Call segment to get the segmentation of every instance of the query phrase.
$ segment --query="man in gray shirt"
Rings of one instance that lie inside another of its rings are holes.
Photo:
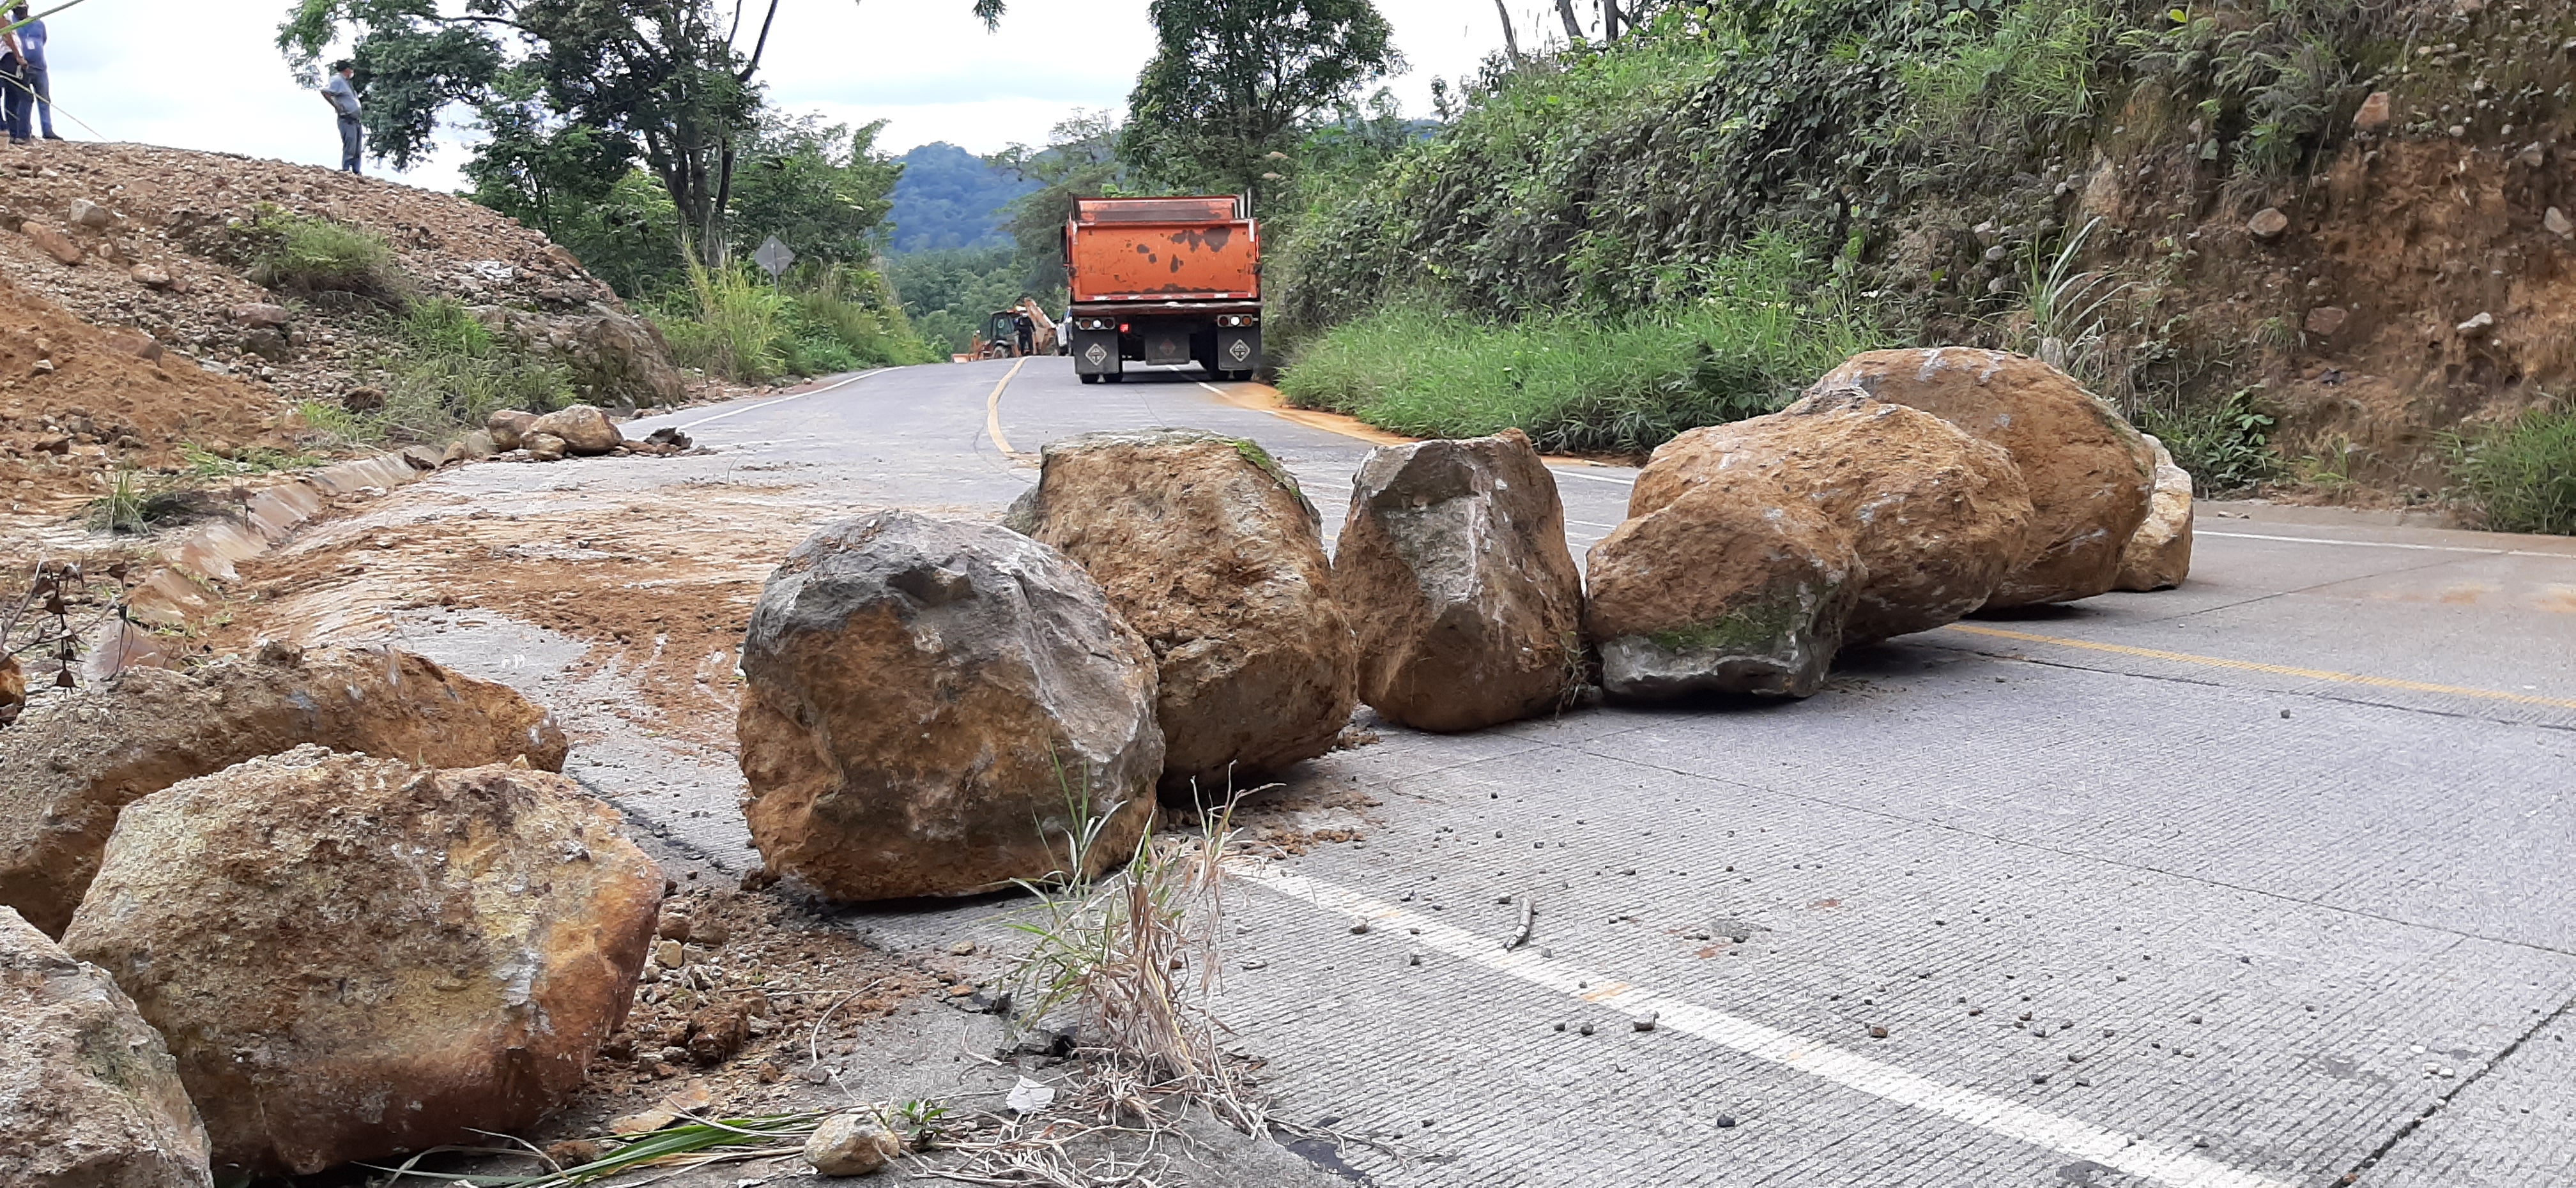
[[[360,103],[352,82],[355,64],[347,59],[333,64],[331,78],[321,89],[322,95],[336,111],[343,155],[343,170],[354,174],[360,172],[361,138]]]

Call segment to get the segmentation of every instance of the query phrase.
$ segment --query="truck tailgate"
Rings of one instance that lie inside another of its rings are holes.
[[[1258,237],[1250,220],[1174,222],[1078,222],[1067,227],[1067,249],[1072,299],[1076,304],[1102,301],[1194,299],[1258,299]]]

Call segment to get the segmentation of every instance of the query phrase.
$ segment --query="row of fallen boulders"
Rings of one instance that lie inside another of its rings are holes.
[[[0,970],[0,1166],[58,1169],[64,1183],[145,1186],[314,1171],[522,1129],[571,1098],[597,1048],[624,1022],[667,889],[660,869],[625,836],[619,815],[562,774],[565,738],[547,713],[510,690],[396,651],[304,652],[274,645],[188,674],[144,668],[40,704],[10,732],[0,763]]]
[[[1379,448],[1360,470],[1334,558],[1324,556],[1319,518],[1294,481],[1254,442],[1193,430],[1089,434],[1047,445],[1038,482],[997,527],[891,511],[828,526],[798,547],[764,589],[742,651],[747,687],[738,722],[748,824],[767,867],[843,900],[963,893],[1095,869],[1128,854],[1160,795],[1219,798],[1334,746],[1356,702],[1422,730],[1471,731],[1569,705],[1591,684],[1630,701],[1708,692],[1804,696],[1816,690],[1842,646],[1927,630],[1976,612],[2175,584],[2189,564],[2189,480],[2156,445],[2051,366],[2005,353],[1947,349],[1858,355],[1782,413],[1688,432],[1661,448],[1637,477],[1627,520],[1589,552],[1588,579],[1572,563],[1555,479],[1522,433]]]
[[[576,404],[543,414],[511,409],[497,410],[488,415],[484,431],[491,439],[496,453],[524,450],[529,461],[558,461],[570,456],[588,457],[619,453],[674,454],[688,450],[693,444],[687,435],[674,428],[659,429],[639,440],[629,440],[601,409],[588,404]]]

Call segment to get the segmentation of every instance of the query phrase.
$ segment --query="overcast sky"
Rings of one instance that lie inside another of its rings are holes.
[[[941,139],[980,153],[1043,140],[1051,124],[1079,110],[1120,107],[1151,47],[1145,0],[1015,0],[999,31],[989,33],[971,17],[969,0],[786,0],[761,73],[773,103],[790,110],[816,110],[844,122],[891,121],[878,143],[894,151]],[[67,137],[146,142],[331,165],[337,163],[337,138],[324,100],[295,86],[272,40],[285,0],[87,0],[48,22],[57,129]],[[1428,114],[1430,79],[1471,73],[1483,56],[1501,47],[1501,29],[1492,0],[1379,0],[1413,69],[1391,82],[1409,114]],[[457,189],[467,131],[445,131],[440,155],[402,179],[438,189]],[[1524,48],[1556,25],[1552,4],[1509,0]]]

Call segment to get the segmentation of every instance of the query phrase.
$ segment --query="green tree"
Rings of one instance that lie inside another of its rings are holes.
[[[1004,228],[1014,241],[1022,289],[1053,306],[1068,289],[1062,261],[1061,230],[1072,215],[1074,199],[1121,192],[1129,173],[1120,153],[1121,129],[1111,112],[1082,112],[1055,125],[1045,148],[1015,145],[991,158],[994,164],[1040,187],[1009,204]]]
[[[279,29],[277,44],[308,79],[325,49],[344,35],[352,38],[370,149],[404,168],[424,154],[441,114],[454,105],[474,106],[490,124],[501,107],[529,114],[537,103],[556,126],[541,144],[523,139],[506,147],[513,154],[540,148],[553,157],[535,174],[556,190],[567,181],[560,146],[596,168],[587,183],[604,189],[623,174],[625,160],[640,160],[662,185],[680,219],[711,263],[725,260],[729,246],[726,215],[738,151],[756,128],[759,99],[752,82],[776,14],[776,0],[767,6],[748,54],[735,48],[747,15],[739,1],[727,19],[711,0],[473,0],[460,12],[448,11],[434,0],[299,0]],[[582,146],[552,144],[572,126],[584,129],[593,142]]]
[[[1153,0],[1148,13],[1157,31],[1157,47],[1129,99],[1130,118],[1119,151],[1155,182],[1172,187],[1226,192],[1255,189],[1274,157],[1293,148],[1313,116],[1350,100],[1360,87],[1405,68],[1386,21],[1369,0]]]

